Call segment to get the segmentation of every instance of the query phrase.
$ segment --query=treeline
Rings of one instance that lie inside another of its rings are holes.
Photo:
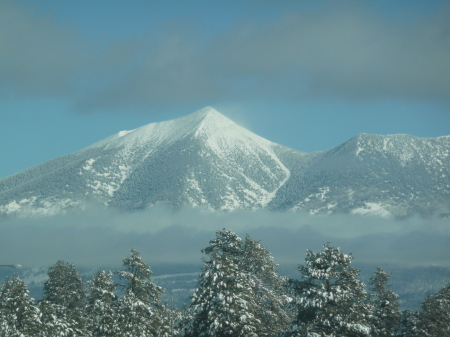
[[[212,337],[229,336],[254,336],[353,337],[401,337],[439,337],[450,336],[450,283],[434,295],[425,297],[419,311],[400,311],[397,295],[389,289],[389,274],[379,267],[374,272],[368,287],[358,279],[360,271],[351,266],[353,257],[328,244],[324,245],[322,251],[316,253],[308,250],[304,264],[299,266],[300,278],[294,279],[279,276],[273,257],[259,242],[247,237],[242,239],[232,232],[224,229],[216,232],[216,237],[202,251],[205,255],[203,268],[198,278],[198,284],[188,308],[168,308],[161,300],[163,289],[151,281],[151,269],[134,249],[123,259],[123,268],[114,272],[99,271],[87,282],[83,282],[74,265],[60,260],[48,270],[48,279],[44,285],[42,301],[35,302],[29,295],[26,284],[16,275],[5,279],[0,294],[0,337],[107,336],[125,336],[134,337],[157,336]]]

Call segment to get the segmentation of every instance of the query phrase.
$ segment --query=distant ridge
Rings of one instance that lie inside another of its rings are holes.
[[[184,117],[158,123],[152,123],[130,131],[122,131],[77,152],[51,160],[0,180],[0,215],[4,217],[44,216],[82,210],[91,203],[128,211],[142,210],[161,202],[167,203],[175,209],[200,206],[212,210],[260,209],[264,208],[274,211],[304,211],[315,214],[351,213],[376,215],[390,217],[405,217],[414,214],[430,216],[436,213],[446,217],[450,208],[450,137],[420,138],[408,135],[381,135],[360,134],[328,151],[307,154],[269,141],[240,126],[211,107],[207,107]]]

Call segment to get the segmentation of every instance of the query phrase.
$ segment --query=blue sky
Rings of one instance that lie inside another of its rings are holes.
[[[148,123],[180,117],[209,105],[256,133],[272,141],[306,152],[327,150],[360,133],[388,134],[405,133],[421,137],[436,137],[450,134],[450,7],[447,1],[287,1],[246,0],[236,1],[120,1],[0,0],[0,172],[1,178],[53,158],[76,151],[121,130],[133,129]]]

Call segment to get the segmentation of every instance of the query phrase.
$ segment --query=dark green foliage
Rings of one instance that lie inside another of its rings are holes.
[[[450,336],[450,282],[434,295],[426,297],[421,305],[422,309],[420,316],[419,330],[420,330],[422,336],[433,337]]]
[[[111,273],[107,273],[104,271],[100,271],[94,275],[89,283],[89,293],[87,297],[85,312],[85,315],[88,322],[88,330],[91,332],[92,336],[117,336],[117,317],[118,313],[117,306],[117,297],[115,293],[116,285],[111,277]]]
[[[74,265],[63,261],[59,261],[47,271],[48,279],[44,285],[43,300],[41,304],[43,308],[44,322],[47,325],[54,325],[56,330],[66,329],[70,336],[84,336],[86,327],[86,321],[83,315],[83,311],[85,306],[85,300],[86,296],[83,282]],[[63,323],[63,327],[59,326]]]
[[[373,303],[374,308],[372,321],[373,325],[373,331],[372,333],[373,337],[391,337],[395,335],[395,328],[399,323],[401,313],[398,302],[399,296],[388,288],[388,282],[391,275],[386,273],[382,268],[377,268],[370,280],[370,284],[372,288],[374,298]]]
[[[402,312],[402,316],[398,325],[395,329],[395,337],[420,337],[421,335],[419,330],[420,314],[418,311],[406,310]]]
[[[152,282],[151,277],[152,272],[150,268],[142,259],[137,251],[132,249],[129,256],[123,259],[124,270],[115,271],[125,283],[120,285],[124,289],[124,293],[118,302],[118,311],[119,319],[118,324],[119,334],[134,336],[160,336],[167,335],[169,330],[166,308],[161,304],[161,296],[163,289]]]
[[[130,252],[130,256],[123,258],[123,265],[126,270],[119,270],[115,273],[126,283],[119,285],[127,292],[131,292],[141,301],[154,303],[156,305],[160,305],[160,297],[163,291],[163,289],[151,282],[151,276],[152,272],[150,268],[142,259],[136,250],[132,249]]]
[[[252,296],[255,304],[253,313],[259,321],[256,332],[258,336],[274,336],[283,331],[288,327],[292,319],[287,309],[291,299],[286,293],[285,285],[286,279],[278,275],[278,266],[271,255],[266,248],[256,241],[247,236],[242,247],[242,254],[241,267],[251,279]]]
[[[59,305],[67,308],[70,310],[84,308],[85,294],[83,282],[74,265],[63,261],[59,261],[47,271],[48,279],[44,285],[44,290],[43,299],[53,304]]]

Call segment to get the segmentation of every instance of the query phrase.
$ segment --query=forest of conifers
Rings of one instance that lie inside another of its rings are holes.
[[[0,337],[105,336],[125,336],[134,337],[157,336],[211,337],[230,336],[295,336],[314,337],[391,336],[414,337],[432,336],[441,337],[450,336],[450,283],[433,295],[424,298],[420,310],[401,310],[398,303],[399,298],[389,287],[390,275],[380,268],[375,269],[368,286],[358,279],[360,271],[350,265],[354,257],[327,243],[320,252],[307,251],[304,264],[299,266],[299,278],[295,279],[279,276],[274,259],[265,247],[249,237],[242,239],[230,230],[216,231],[216,236],[202,251],[205,255],[203,268],[198,278],[198,284],[188,307],[177,308],[164,305],[161,296],[164,290],[151,281],[152,271],[136,250],[132,249],[129,256],[123,258],[123,269],[112,272],[99,271],[87,282],[83,282],[74,265],[60,260],[48,270],[42,299],[37,302],[29,296],[27,285],[16,275],[5,278],[0,295]]]

